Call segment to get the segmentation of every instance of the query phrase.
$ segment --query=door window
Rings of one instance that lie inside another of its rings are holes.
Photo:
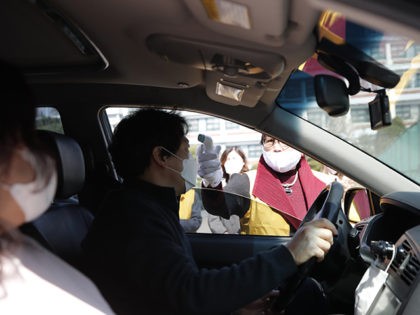
[[[326,185],[334,180],[340,180],[346,188],[356,184],[345,176],[336,172],[313,159],[304,156],[299,164],[306,164],[306,169],[300,167],[299,172],[278,177],[272,176],[273,172],[267,171],[262,174],[260,160],[263,152],[262,135],[258,132],[230,121],[215,117],[198,113],[186,111],[178,111],[187,121],[190,127],[187,137],[190,143],[190,151],[193,156],[197,156],[197,149],[200,144],[198,140],[198,134],[204,134],[212,138],[214,144],[221,146],[220,160],[224,168],[224,177],[222,181],[222,192],[209,189],[201,189],[201,178],[197,176],[196,188],[189,191],[180,197],[180,221],[186,232],[194,233],[240,234],[288,236],[296,230],[302,212],[295,209],[304,209],[304,214],[309,206],[308,202],[312,201]],[[132,112],[133,108],[114,107],[106,109],[112,131],[121,119]],[[310,194],[313,189],[314,185],[318,188],[317,192]],[[273,145],[277,147],[277,141],[270,140]],[[279,201],[280,196],[287,201]],[[304,182],[309,177],[309,183]],[[281,145],[282,150],[287,146]],[[298,154],[298,160],[302,157]],[[246,162],[241,164],[245,158]]]

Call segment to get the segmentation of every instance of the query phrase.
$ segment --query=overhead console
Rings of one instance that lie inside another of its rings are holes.
[[[203,70],[203,79],[208,97],[216,101],[230,105],[241,105],[252,107],[256,105],[268,88],[281,89],[280,77],[285,69],[286,62],[281,51],[290,41],[289,34],[295,27],[291,20],[293,8],[290,0],[265,0],[262,7],[258,1],[250,0],[183,0],[195,20],[216,35],[217,43],[214,39],[191,38],[186,35],[154,34],[147,39],[147,44],[149,49],[167,61],[184,64]],[[292,71],[294,62],[288,58],[288,65]],[[301,31],[309,35],[311,30],[302,29]]]
[[[166,61],[185,65],[202,70],[203,79],[208,97],[218,102],[230,105],[241,105],[249,107],[253,107],[264,97],[268,94],[275,98],[293,69],[295,69],[314,52],[316,38],[313,29],[321,13],[316,10],[308,10],[303,14],[301,8],[302,2],[286,0],[265,0],[263,5],[254,0],[183,0],[192,17],[194,22],[198,22],[207,31],[208,37],[197,37],[193,29],[187,34],[174,34],[169,30],[149,35],[147,39],[147,45],[149,49]],[[185,87],[190,87],[186,81]],[[179,83],[177,87],[184,87]]]
[[[271,53],[266,52],[245,50],[238,47],[234,47],[177,37],[169,35],[153,35],[148,38],[147,42],[149,49],[169,61],[188,65],[198,69],[204,70],[204,78],[206,85],[206,90],[209,97],[217,101],[232,105],[242,105],[253,107],[258,101],[264,92],[268,83],[272,80],[280,75],[284,69],[285,61],[281,56]]]

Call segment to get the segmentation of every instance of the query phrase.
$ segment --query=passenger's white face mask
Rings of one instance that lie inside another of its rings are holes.
[[[361,280],[355,291],[355,302],[354,315],[362,315],[367,314],[373,303],[376,297],[383,287],[385,283],[388,276],[388,270],[395,256],[395,248],[394,248],[392,257],[385,270],[382,270],[372,263],[370,267],[366,271]]]
[[[40,169],[36,164],[36,160],[33,154],[27,149],[19,151],[22,157],[22,158],[30,163],[36,174],[35,180],[27,183],[1,184],[1,187],[8,190],[19,206],[25,217],[25,223],[35,219],[45,212],[51,204],[55,194],[57,185],[57,175],[51,159],[49,158],[49,163],[54,170],[48,183],[45,183],[45,177],[40,173]]]
[[[189,155],[188,159],[183,159],[178,156],[170,151],[163,147],[162,148],[169,153],[183,162],[183,169],[181,172],[172,168],[168,167],[167,168],[181,175],[185,182],[185,187],[186,191],[187,191],[192,188],[196,185],[197,174],[198,170],[198,164],[195,158],[192,157],[191,153],[189,153]]]
[[[285,173],[291,170],[295,169],[300,160],[302,155],[299,151],[290,148],[282,152],[270,151],[265,151],[263,148],[263,157],[268,166],[277,172]]]

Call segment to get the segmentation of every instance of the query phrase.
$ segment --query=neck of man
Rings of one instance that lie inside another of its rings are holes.
[[[152,166],[148,168],[147,168],[144,173],[138,176],[139,180],[145,181],[158,186],[165,187],[169,187],[174,189],[177,196],[181,195],[185,191],[180,191],[180,189],[177,189],[177,185],[174,184],[172,175],[172,174],[168,172],[174,172],[170,170],[159,166]]]

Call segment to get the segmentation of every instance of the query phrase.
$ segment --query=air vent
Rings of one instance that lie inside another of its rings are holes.
[[[403,282],[405,282],[409,287],[413,283],[417,276],[420,270],[420,262],[413,252],[411,247],[407,240],[403,240],[405,241],[398,247],[396,257],[393,262],[390,268],[398,274]]]

